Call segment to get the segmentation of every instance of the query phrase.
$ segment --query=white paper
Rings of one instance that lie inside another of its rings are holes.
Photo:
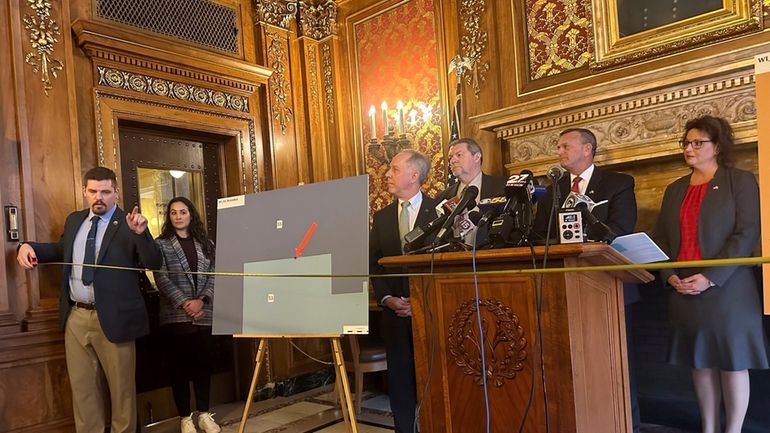
[[[649,237],[645,232],[639,232],[618,237],[609,245],[626,257],[633,263],[639,264],[642,263],[648,263],[664,261],[670,259]]]

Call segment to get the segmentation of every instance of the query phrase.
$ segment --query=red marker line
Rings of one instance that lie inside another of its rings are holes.
[[[303,239],[297,248],[295,248],[295,258],[300,257],[302,253],[317,227],[317,223],[313,222],[310,226],[308,230]]]

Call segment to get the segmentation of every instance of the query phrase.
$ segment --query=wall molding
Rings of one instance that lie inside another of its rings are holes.
[[[710,114],[724,117],[734,125],[737,141],[741,143],[756,140],[755,83],[753,69],[744,69],[725,73],[718,76],[702,78],[693,82],[645,92],[635,95],[598,101],[591,105],[535,116],[510,123],[495,129],[496,135],[508,147],[509,161],[505,164],[509,172],[515,172],[522,168],[529,168],[537,173],[545,171],[549,165],[557,163],[554,149],[560,131],[569,127],[587,127],[597,135],[599,146],[596,158],[597,162],[627,163],[642,158],[653,158],[681,154],[677,142],[687,120],[705,114]]]

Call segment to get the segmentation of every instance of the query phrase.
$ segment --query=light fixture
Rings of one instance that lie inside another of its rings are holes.
[[[376,160],[383,164],[388,164],[393,157],[400,151],[411,147],[411,142],[406,138],[404,123],[404,103],[400,100],[396,104],[396,109],[392,117],[396,126],[389,125],[388,107],[387,102],[383,101],[381,105],[381,109],[383,128],[383,134],[382,141],[378,141],[377,137],[376,122],[376,109],[374,105],[370,106],[368,114],[370,125],[370,142],[368,146],[369,152]]]
[[[182,178],[186,173],[185,171],[177,170],[169,170],[169,173],[173,178],[178,179]]]

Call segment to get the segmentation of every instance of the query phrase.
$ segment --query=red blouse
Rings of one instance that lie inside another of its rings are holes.
[[[698,185],[689,185],[680,209],[680,226],[681,232],[679,253],[677,257],[677,261],[700,260],[703,258],[701,252],[698,237],[698,219],[700,208],[708,186],[708,182]]]

